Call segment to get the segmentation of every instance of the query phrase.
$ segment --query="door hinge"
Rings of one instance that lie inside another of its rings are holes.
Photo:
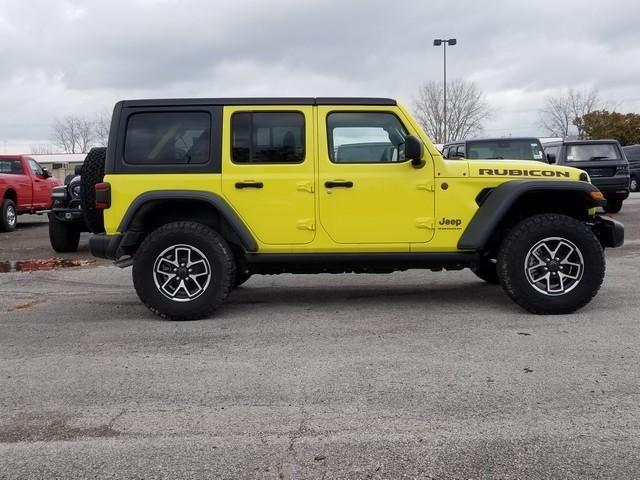
[[[302,191],[310,193],[314,193],[315,189],[314,184],[313,182],[309,182],[303,181],[301,182],[297,182],[297,189],[298,191]]]
[[[304,230],[315,231],[315,223],[313,220],[309,219],[302,219],[297,221],[297,229],[300,230]]]
[[[435,184],[432,182],[421,182],[416,184],[416,188],[419,190],[423,190],[431,192],[435,192]]]
[[[416,227],[422,229],[434,230],[434,220],[433,218],[425,217],[419,217],[421,218],[416,218]]]

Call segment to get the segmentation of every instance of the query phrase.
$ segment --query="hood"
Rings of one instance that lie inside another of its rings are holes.
[[[479,178],[489,178],[546,179],[565,179],[579,180],[583,171],[572,167],[553,165],[537,161],[509,160],[473,160],[467,162],[470,177]]]

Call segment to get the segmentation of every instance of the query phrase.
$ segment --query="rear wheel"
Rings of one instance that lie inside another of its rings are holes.
[[[603,207],[605,212],[610,213],[616,213],[620,212],[621,209],[623,204],[623,200],[619,199],[607,199],[607,204]]]
[[[235,277],[235,264],[233,254],[227,243],[218,233],[206,226],[195,222],[175,222],[163,226],[150,233],[140,246],[134,258],[133,271],[134,286],[142,302],[152,311],[162,317],[173,320],[193,320],[208,317],[225,301],[233,285]]]
[[[503,288],[513,300],[531,313],[540,314],[564,314],[574,312],[591,301],[598,291],[604,278],[605,266],[604,254],[599,241],[592,231],[580,221],[567,216],[556,214],[544,214],[531,217],[522,221],[508,233],[501,246],[498,254],[497,271]]]
[[[96,233],[101,233],[105,231],[104,226],[103,211],[96,208],[95,203],[96,199],[95,194],[95,185],[103,180],[104,174],[106,151],[104,147],[92,148],[85,158],[82,168],[80,177],[81,187],[81,204],[84,214],[86,223],[91,232]]]
[[[54,251],[60,253],[73,252],[77,251],[80,238],[80,231],[69,224],[61,221],[55,216],[55,215],[51,214],[49,216],[49,231],[50,243]]]
[[[0,205],[0,231],[6,232],[10,232],[15,230],[17,223],[17,212],[15,204],[12,199],[4,199]]]

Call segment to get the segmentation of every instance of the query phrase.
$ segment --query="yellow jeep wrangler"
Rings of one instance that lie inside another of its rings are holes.
[[[599,289],[605,272],[604,248],[621,246],[625,232],[621,223],[594,213],[605,202],[584,171],[533,162],[496,160],[445,160],[406,109],[390,98],[224,98],[210,99],[121,101],[115,106],[107,149],[92,149],[82,170],[82,203],[92,232],[91,251],[95,256],[114,260],[119,267],[133,265],[133,281],[139,297],[153,312],[170,319],[182,320],[208,317],[224,302],[230,291],[254,274],[303,273],[384,273],[409,269],[471,269],[483,280],[501,285],[510,297],[528,311],[540,314],[570,313],[587,304]]]

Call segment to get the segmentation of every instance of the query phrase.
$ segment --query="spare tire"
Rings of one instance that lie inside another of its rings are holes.
[[[81,205],[84,212],[86,224],[92,233],[101,233],[105,231],[104,226],[103,211],[95,208],[96,195],[95,192],[95,185],[103,181],[105,164],[106,148],[102,147],[97,147],[90,150],[85,159],[81,171],[80,181],[81,183]]]

